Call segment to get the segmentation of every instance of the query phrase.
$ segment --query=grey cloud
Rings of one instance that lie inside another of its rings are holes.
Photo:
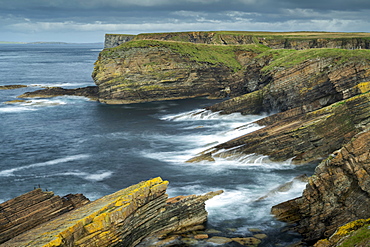
[[[17,33],[18,37],[33,37],[38,34],[42,37],[52,36],[61,37],[58,32],[80,35],[84,34],[87,38],[94,37],[94,29],[96,39],[102,39],[104,32],[123,32],[128,33],[203,30],[258,30],[277,31],[300,30],[347,31],[368,31],[370,11],[370,0],[362,0],[274,0],[184,0],[180,1],[166,0],[1,0],[2,4],[0,11],[0,33],[13,34]]]

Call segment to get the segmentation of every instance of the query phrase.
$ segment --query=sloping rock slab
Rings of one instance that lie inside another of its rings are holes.
[[[61,198],[52,192],[43,191],[40,189],[36,189],[32,191],[0,204],[0,244],[24,232],[56,217],[86,204],[90,201],[81,194],[74,195],[70,194]]]
[[[155,178],[151,180],[145,181],[101,198],[78,209],[63,215],[56,219],[42,225],[14,238],[0,246],[102,246],[135,246],[144,238],[152,234],[160,232],[164,234],[175,231],[179,231],[188,227],[204,223],[207,217],[207,213],[205,210],[204,201],[222,192],[210,193],[203,196],[194,196],[182,197],[175,200],[167,202],[167,195],[165,194],[168,183],[160,178]]]

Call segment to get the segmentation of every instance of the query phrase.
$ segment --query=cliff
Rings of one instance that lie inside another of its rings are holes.
[[[151,40],[172,41],[198,43],[208,44],[229,45],[258,44],[262,44],[271,48],[278,49],[294,49],[331,48],[354,49],[370,49],[370,35],[367,33],[341,33],[319,32],[258,32],[236,31],[213,31],[211,32],[184,32],[162,33],[145,33],[137,35],[113,34],[107,34],[105,37],[105,48],[112,48],[131,40]]]
[[[212,192],[199,196],[185,196],[169,199],[165,193],[167,188],[168,182],[164,181],[160,178],[156,178],[151,180],[145,181],[99,199],[62,215],[41,225],[35,227],[30,230],[11,239],[0,246],[92,246],[135,246],[141,242],[144,238],[158,234],[163,235],[196,229],[206,221],[207,215],[204,202],[218,194],[222,193],[222,191]],[[44,213],[48,216],[48,211]]]
[[[239,61],[255,56],[267,48],[255,45],[239,46],[215,46],[199,44],[155,41],[132,41],[115,48],[107,49],[101,52],[94,68],[93,78],[99,89],[99,101],[110,104],[121,103],[132,103],[152,101],[189,98],[193,97],[206,96],[213,98],[222,98],[230,94],[240,94],[239,89],[242,93],[243,82],[242,65]]]
[[[342,95],[359,83],[370,81],[369,64],[370,54],[368,50],[318,49],[303,50],[273,49],[260,44],[238,45],[221,45],[195,44],[187,42],[177,42],[146,40],[133,40],[117,47],[103,50],[100,54],[94,68],[93,77],[99,91],[98,99],[102,102],[111,104],[120,103],[132,103],[206,96],[212,98],[243,96],[235,99],[242,108],[235,109],[235,103],[231,103],[234,108],[230,109],[227,102],[210,110],[219,111],[221,108],[224,113],[239,111],[246,113],[257,113],[263,111],[282,111],[312,102],[314,106],[321,105],[326,105],[351,96],[357,92],[348,91],[348,96]],[[245,94],[255,92],[251,98]]]
[[[349,143],[345,145],[338,151],[325,160],[317,167],[313,176],[309,178],[308,184],[301,197],[292,200],[273,207],[272,211],[279,219],[297,224],[294,228],[304,236],[307,242],[314,242],[322,238],[327,238],[333,234],[337,228],[351,221],[361,219],[366,219],[370,217],[370,212],[368,208],[370,201],[370,134],[369,129],[356,135]],[[337,232],[336,237],[332,237],[332,241],[343,233],[340,228]]]

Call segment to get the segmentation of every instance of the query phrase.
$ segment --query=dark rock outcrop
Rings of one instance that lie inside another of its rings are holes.
[[[292,223],[296,223],[295,229],[303,235],[306,241],[311,243],[323,238],[327,238],[335,232],[337,228],[353,220],[370,218],[370,213],[369,209],[370,199],[370,136],[369,128],[353,137],[352,141],[335,153],[331,155],[317,167],[313,176],[309,178],[309,182],[301,197],[278,205],[273,207],[272,212],[279,219]]]
[[[70,194],[63,197],[56,196],[53,192],[42,191],[41,189],[37,189],[0,204],[0,244],[45,222],[57,217],[58,216],[89,203],[89,200],[81,194],[74,195]]]
[[[132,40],[136,35],[132,35],[116,34],[106,34],[105,37],[104,48],[110,48],[118,46],[121,44]]]
[[[155,178],[135,185],[99,199],[60,216],[11,239],[0,246],[14,247],[23,246],[98,246],[102,247],[107,246],[135,246],[141,242],[145,237],[184,232],[199,228],[207,219],[207,213],[205,209],[205,201],[217,195],[222,193],[222,191],[212,192],[199,196],[184,196],[168,199],[165,193],[167,188],[168,182],[159,178]]]
[[[47,98],[61,96],[69,95],[70,96],[81,96],[89,98],[93,100],[97,99],[98,92],[98,88],[95,86],[90,86],[86,87],[73,89],[66,89],[59,87],[50,87],[43,89],[30,92],[27,92],[17,97],[20,98]]]
[[[27,87],[27,85],[3,85],[5,86],[0,86],[0,90],[6,90],[15,89]]]

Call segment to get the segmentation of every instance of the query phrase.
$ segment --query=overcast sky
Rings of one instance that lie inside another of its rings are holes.
[[[370,0],[0,0],[0,41],[20,41],[24,42],[43,41],[84,42],[104,42],[104,33],[116,33],[135,34],[149,32],[198,31],[236,30],[247,31],[335,31],[358,32],[370,32]]]

